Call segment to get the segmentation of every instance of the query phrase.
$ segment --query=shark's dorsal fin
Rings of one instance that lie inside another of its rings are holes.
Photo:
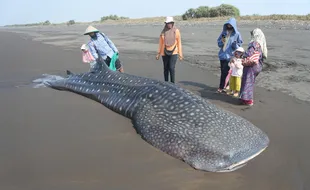
[[[66,70],[66,73],[68,77],[74,75],[74,73],[69,70]]]
[[[111,71],[107,64],[102,57],[100,57],[96,59],[96,62],[98,63],[96,63],[94,68],[91,69],[91,72],[94,73],[101,71],[107,71],[107,70]]]

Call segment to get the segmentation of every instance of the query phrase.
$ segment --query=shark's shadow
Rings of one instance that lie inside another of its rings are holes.
[[[197,88],[198,86],[199,90],[193,90],[196,91],[200,94],[201,97],[211,100],[217,100],[231,104],[236,105],[240,105],[240,100],[237,98],[235,98],[224,93],[217,93],[217,88],[209,86],[205,84],[188,81],[179,81],[180,84],[185,87],[187,86],[190,88],[186,88],[191,90],[191,87]]]

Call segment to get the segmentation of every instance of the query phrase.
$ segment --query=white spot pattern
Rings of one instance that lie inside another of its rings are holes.
[[[246,120],[229,112],[220,109],[198,96],[173,84],[116,72],[107,71],[103,72],[91,73],[70,76],[64,83],[55,83],[55,86],[64,87],[77,92],[91,94],[95,95],[102,104],[113,110],[133,119],[136,128],[144,139],[154,146],[171,155],[177,158],[182,159],[196,168],[211,171],[215,171],[229,166],[234,163],[246,158],[266,147],[269,143],[269,139],[262,131]]]

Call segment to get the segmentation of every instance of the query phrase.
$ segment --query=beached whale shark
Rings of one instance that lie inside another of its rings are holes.
[[[87,97],[99,102],[111,110],[131,119],[134,127],[139,135],[148,143],[173,157],[181,160],[198,170],[213,172],[229,172],[240,168],[262,152],[269,146],[269,138],[264,132],[245,119],[235,114],[216,106],[207,100],[193,93],[174,84],[166,82],[143,77],[136,76],[111,70],[104,64],[98,64],[94,70],[85,73],[77,74],[67,71],[67,77],[51,76],[46,75],[44,79],[39,79],[33,82],[43,82],[45,85],[55,89],[70,91]]]

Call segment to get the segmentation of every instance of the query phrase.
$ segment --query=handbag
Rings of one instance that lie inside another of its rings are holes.
[[[165,46],[164,51],[165,55],[170,56],[172,55],[176,47],[175,45],[173,49],[173,50],[170,51],[166,49],[166,48]]]

